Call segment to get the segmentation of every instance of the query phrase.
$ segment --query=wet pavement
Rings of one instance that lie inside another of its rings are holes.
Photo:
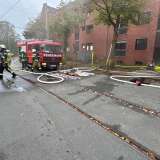
[[[60,86],[60,85],[55,87],[51,89],[50,90],[55,93],[66,99],[70,102],[77,105],[78,106],[84,111],[88,113],[97,117],[104,122],[106,122],[113,126],[119,126],[117,129],[129,135],[136,140],[145,146],[155,151],[156,151],[156,153],[160,154],[160,119],[143,113],[134,111],[125,107],[124,106],[119,104],[115,101],[110,98],[105,97],[98,94],[92,91],[87,91],[82,89],[87,88],[88,88],[93,90],[97,92],[113,92],[117,88],[119,88],[119,84],[114,84],[114,82],[111,82],[106,76],[100,75],[99,76],[86,79],[83,80],[78,82],[74,81],[73,83],[67,83]],[[130,86],[131,87],[138,91],[139,89],[138,87]],[[107,78],[109,82],[108,84],[107,80]],[[100,81],[101,78],[102,84]],[[159,100],[156,102],[159,103]],[[147,95],[146,93],[143,94]]]
[[[105,160],[106,158],[112,160],[146,160],[147,158],[127,145],[117,138],[108,133],[108,134],[102,129],[78,113],[71,109],[65,104],[58,100],[54,97],[51,97],[47,94],[38,89],[35,89],[30,91],[21,93],[11,94],[9,98],[5,95],[0,96],[1,105],[0,120],[0,126],[1,130],[0,139],[0,151],[2,160],[26,160],[31,159],[37,160],[41,159],[48,160],[86,160],[90,159],[95,160]]]
[[[160,102],[159,100],[160,90],[158,89],[143,87],[139,87],[115,82],[110,80],[108,76],[101,74],[79,80],[68,80],[60,84],[48,85],[44,85],[37,82],[38,86],[35,86],[27,81],[18,77],[14,81],[11,88],[7,88],[1,81],[0,86],[0,160],[37,160],[41,159],[46,160],[112,160],[147,160],[148,158],[141,153],[137,151],[126,143],[97,125],[73,109],[67,104],[58,99],[44,90],[50,91],[63,98],[67,101],[77,106],[87,113],[99,119],[104,122],[108,123],[116,129],[131,137],[144,146],[160,155],[160,119],[143,113],[134,111],[118,103],[112,99],[96,93],[111,93],[120,98],[158,110],[160,110]],[[29,75],[25,75],[25,78],[36,81],[36,77],[37,76]]]
[[[10,74],[9,76],[6,72],[4,79],[0,81],[0,94],[2,93],[6,93],[19,92],[23,92],[31,89],[32,87],[33,89],[33,85],[32,85],[28,82],[24,80],[23,79],[18,77],[15,79],[12,78]]]

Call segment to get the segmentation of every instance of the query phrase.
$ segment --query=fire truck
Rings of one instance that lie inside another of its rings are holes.
[[[63,55],[62,48],[63,44],[60,42],[55,42],[48,40],[26,40],[22,41],[18,41],[17,44],[17,45],[19,52],[19,57],[21,61],[21,54],[22,50],[26,55],[27,59],[27,62],[28,66],[32,66],[33,62],[33,59],[34,51],[38,52],[40,57],[40,63],[42,68],[45,69],[58,69],[59,65],[62,60]]]

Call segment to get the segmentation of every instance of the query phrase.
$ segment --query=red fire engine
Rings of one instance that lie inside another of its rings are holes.
[[[63,46],[61,42],[55,42],[47,40],[23,40],[25,41],[21,41],[17,42],[17,45],[19,49],[19,54],[20,58],[22,57],[20,56],[22,51],[25,52],[27,59],[27,64],[31,66],[33,62],[33,52],[35,51],[39,53],[40,59],[40,63],[43,69],[44,68],[53,69],[57,69],[62,59],[63,55],[62,50],[62,46]]]

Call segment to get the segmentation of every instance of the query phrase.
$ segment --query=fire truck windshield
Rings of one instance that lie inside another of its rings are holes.
[[[44,45],[43,47],[44,51],[50,53],[50,52],[59,53],[62,51],[62,47],[60,46],[54,46],[48,45]],[[31,49],[35,49],[36,51],[40,51],[41,50],[41,46],[40,45],[36,45],[31,47],[33,48]]]
[[[57,53],[61,52],[61,48],[62,50],[61,46],[54,46],[46,45],[44,48],[45,51],[48,52],[53,52]]]

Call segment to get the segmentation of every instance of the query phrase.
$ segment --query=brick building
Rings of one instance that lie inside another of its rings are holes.
[[[144,14],[141,18],[140,24],[135,26],[135,25],[126,26],[122,25],[119,29],[119,36],[118,41],[115,47],[115,50],[112,57],[116,63],[122,63],[131,65],[138,64],[146,64],[155,61],[156,63],[160,63],[160,0],[150,0],[150,2],[146,5]],[[109,27],[102,25],[95,25],[94,18],[92,14],[88,14],[86,18],[85,23],[78,28],[73,31],[68,39],[68,54],[81,60],[86,61],[90,61],[92,48],[94,48],[94,52],[96,53],[96,58],[103,59],[107,57],[112,40],[113,35],[113,31],[111,27]]]

